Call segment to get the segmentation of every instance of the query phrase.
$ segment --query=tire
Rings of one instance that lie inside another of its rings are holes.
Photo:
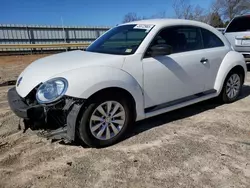
[[[108,94],[99,96],[100,99],[96,99],[92,100],[86,108],[82,115],[79,125],[77,127],[77,132],[78,138],[86,144],[91,147],[100,148],[109,146],[114,144],[120,141],[124,136],[128,128],[133,122],[134,120],[132,112],[133,112],[132,106],[126,98],[125,96],[119,95],[113,96]],[[111,114],[115,109],[118,104],[119,107],[116,114],[115,112],[113,115],[107,115],[108,108],[110,109],[109,112]],[[113,117],[117,115],[122,114],[121,116]],[[104,111],[107,117],[103,115]],[[119,121],[120,124],[116,123]],[[103,129],[105,131],[102,133]],[[117,134],[117,130],[119,131]]]
[[[241,93],[243,82],[243,75],[237,71],[231,71],[227,76],[224,83],[220,97],[219,97],[222,102],[225,103],[231,103],[237,100],[237,99]],[[233,90],[235,91],[231,92],[229,92]],[[230,88],[231,86],[231,90]]]

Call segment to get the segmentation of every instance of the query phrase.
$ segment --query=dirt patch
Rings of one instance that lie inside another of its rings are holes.
[[[34,61],[38,59],[49,55],[47,54],[38,54],[36,55],[22,55],[14,56],[16,55],[10,56],[0,56],[0,84],[7,83],[8,81],[12,81],[17,79],[18,75],[21,73],[24,68]]]
[[[9,87],[0,87],[0,187],[8,188],[13,187],[89,187],[139,187],[216,187],[250,187],[250,80],[250,72],[246,80],[241,99],[234,103],[226,105],[216,105],[211,101],[207,101],[136,123],[134,127],[125,140],[111,147],[104,149],[94,149],[77,146],[64,145],[57,142],[53,143],[49,140],[39,137],[33,132],[29,130],[24,134],[18,130],[19,119],[9,110],[6,98],[6,94]]]

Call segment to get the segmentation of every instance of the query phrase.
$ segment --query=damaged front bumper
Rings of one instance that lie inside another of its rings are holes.
[[[69,141],[75,141],[75,129],[77,121],[77,118],[83,105],[85,100],[66,96],[54,103],[50,104],[39,104],[36,102],[30,103],[28,99],[25,99],[19,96],[17,92],[15,87],[8,90],[8,102],[11,109],[17,116],[24,119],[25,129],[31,128],[33,130],[42,129],[49,130],[47,135],[51,138],[62,139],[66,139]]]

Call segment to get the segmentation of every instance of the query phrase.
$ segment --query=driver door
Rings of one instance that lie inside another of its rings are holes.
[[[159,33],[151,43],[148,50],[150,50],[150,47],[157,44],[166,44],[172,46],[172,54],[162,56],[152,57],[146,52],[145,56],[143,59],[144,81],[145,111],[150,113],[150,108],[156,106],[161,105],[165,108],[164,104],[174,104],[179,101],[181,103],[183,99],[188,99],[188,97],[203,92],[205,87],[206,77],[208,66],[200,61],[206,58],[204,56],[202,40],[200,29],[196,27],[182,26],[172,27],[164,29]]]

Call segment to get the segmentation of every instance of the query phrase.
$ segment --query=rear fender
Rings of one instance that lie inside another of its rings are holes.
[[[239,65],[240,66],[244,69],[245,74],[246,76],[247,70],[247,69],[245,61],[243,55],[239,53],[234,51],[231,51],[227,53],[222,62],[219,68],[215,82],[214,89],[216,89],[218,93],[220,93],[223,87],[224,82],[229,72],[235,67]]]

